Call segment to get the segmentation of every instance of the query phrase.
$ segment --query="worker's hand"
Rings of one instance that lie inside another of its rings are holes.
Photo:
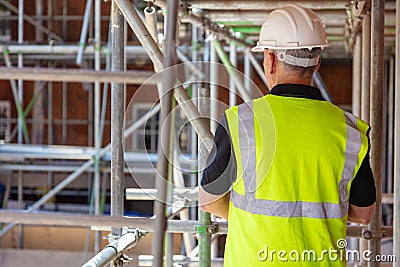
[[[228,219],[229,203],[230,196],[230,192],[225,193],[227,194],[221,195],[214,195],[207,192],[201,187],[200,186],[199,193],[199,201],[200,209],[206,212],[208,212],[214,214],[219,217],[226,219]]]

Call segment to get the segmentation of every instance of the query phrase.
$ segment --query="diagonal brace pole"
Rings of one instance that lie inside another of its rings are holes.
[[[133,6],[129,0],[114,0],[119,7],[125,18],[149,56],[156,68],[160,71],[164,70],[164,66],[162,62],[163,58],[163,54],[149,32]],[[174,92],[175,97],[187,117],[195,129],[201,139],[205,144],[208,151],[211,151],[213,136],[206,122],[205,118],[203,118],[183,87],[184,86],[179,85],[175,87]]]

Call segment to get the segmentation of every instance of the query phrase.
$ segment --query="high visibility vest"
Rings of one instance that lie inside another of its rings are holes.
[[[340,109],[329,102],[300,98],[273,95],[269,94],[261,98],[231,108],[225,111],[237,165],[237,176],[232,188],[229,205],[228,230],[225,252],[225,266],[346,266],[345,240],[348,215],[348,204],[350,186],[368,150],[367,124],[353,115]]]

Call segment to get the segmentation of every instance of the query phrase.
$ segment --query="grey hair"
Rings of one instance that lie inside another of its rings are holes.
[[[286,50],[286,55],[288,55],[299,58],[315,58],[319,56],[320,56],[322,49],[320,48],[312,48],[314,49],[310,50],[307,48],[303,49],[290,49]],[[286,70],[292,74],[293,75],[299,76],[306,77],[312,76],[314,72],[315,66],[307,67],[296,66],[288,64],[284,62],[281,62],[281,64],[284,64]]]

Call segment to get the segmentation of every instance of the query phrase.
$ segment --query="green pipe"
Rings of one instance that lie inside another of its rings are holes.
[[[244,101],[248,101],[252,99],[247,91],[244,86],[243,83],[238,75],[238,71],[233,67],[229,59],[218,40],[215,37],[212,41],[212,42],[218,55],[226,69],[229,74],[229,76],[233,78],[235,85]]]
[[[26,118],[28,114],[29,114],[33,107],[36,102],[37,102],[39,95],[44,88],[45,88],[46,82],[43,82],[41,85],[40,89],[36,93],[28,104],[24,112],[23,113],[23,117]]]
[[[104,177],[102,177],[102,185],[101,190],[100,207],[100,214],[104,214],[106,201],[106,178]]]
[[[327,40],[330,41],[345,41],[346,39],[346,37],[342,36],[327,36]]]
[[[30,143],[29,138],[28,132],[24,115],[22,106],[21,105],[18,100],[17,87],[15,81],[16,80],[10,80],[10,84],[14,99],[15,104],[17,111],[19,117],[21,117],[22,127],[23,134],[26,142],[28,144]],[[3,52],[4,60],[7,67],[12,67],[8,49],[4,49]]]
[[[25,140],[28,145],[30,142],[29,136],[26,124],[25,117],[23,112],[22,107],[18,100],[16,99],[15,98],[15,103],[18,115],[19,116],[21,116],[22,120],[22,129]]]
[[[209,267],[211,266],[210,261],[211,263],[211,234],[205,233],[202,230],[198,235],[199,257],[199,266],[202,267]],[[211,225],[211,218],[210,213],[209,213],[201,211],[199,213],[199,223],[200,227],[204,227],[201,229],[206,229],[207,225]]]
[[[17,110],[18,116],[20,116],[22,119],[22,129],[25,140],[28,145],[30,142],[29,136],[26,124],[24,113],[22,107],[20,103],[16,97],[15,95],[14,97],[14,102]]]
[[[231,26],[232,30],[236,32],[240,32],[242,34],[253,34],[257,33],[257,35],[260,31],[260,27],[258,26]]]
[[[257,25],[253,22],[249,21],[235,21],[229,22],[226,21],[222,22],[216,22],[216,24],[222,24],[226,26],[230,26],[243,25]]]

